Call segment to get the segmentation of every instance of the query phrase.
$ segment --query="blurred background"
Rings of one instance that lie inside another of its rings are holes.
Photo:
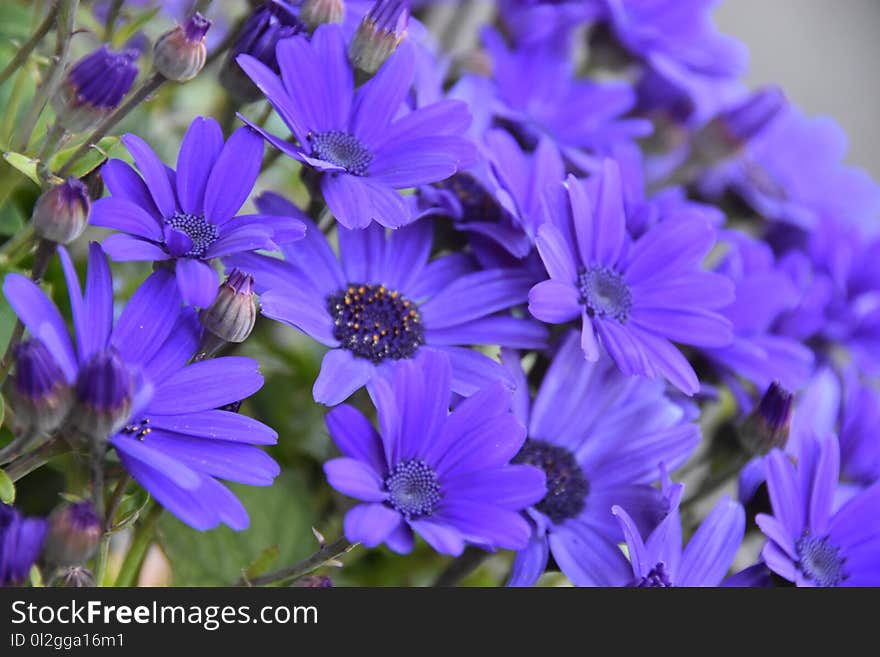
[[[737,38],[747,45],[751,53],[750,72],[745,78],[751,86],[774,82],[782,86],[790,98],[809,114],[830,115],[838,121],[849,136],[850,152],[847,159],[852,164],[866,168],[875,178],[880,178],[880,78],[873,72],[873,64],[880,59],[880,42],[877,38],[877,30],[880,25],[880,2],[875,0],[721,0],[716,13],[716,21],[720,30]]]

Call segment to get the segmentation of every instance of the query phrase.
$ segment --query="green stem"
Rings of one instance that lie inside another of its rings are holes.
[[[125,0],[113,0],[109,8],[104,28],[103,42],[111,42],[116,22],[123,4]]]
[[[695,493],[680,503],[680,510],[685,513],[695,504],[716,491],[730,481],[742,468],[748,461],[748,456],[743,453],[738,453],[730,458],[725,464],[723,468],[716,472],[711,474],[702,481]]]
[[[480,566],[491,554],[486,551],[472,546],[465,549],[464,553],[450,564],[438,577],[433,586],[436,587],[449,587],[454,586]]]
[[[76,11],[80,0],[60,0],[58,14],[58,22],[55,55],[46,78],[38,90],[30,109],[22,123],[22,134],[19,144],[19,151],[26,152],[34,129],[45,106],[49,100],[54,94],[61,82],[69,56],[70,42],[75,26]]]
[[[250,579],[243,578],[238,582],[238,586],[260,586],[291,581],[308,574],[349,551],[356,545],[351,543],[344,537],[340,537],[320,550],[304,560],[282,569]]]
[[[114,585],[118,587],[129,587],[135,585],[147,551],[151,543],[157,522],[163,510],[161,506],[154,504],[150,509],[143,522],[136,527],[132,542]]]
[[[101,539],[95,565],[95,585],[102,588],[105,584],[104,581],[106,577],[107,566],[109,558],[109,551],[111,534],[104,533]]]
[[[4,266],[17,263],[17,260],[13,256],[26,245],[29,249],[34,239],[34,229],[32,224],[29,224],[24,227],[14,236],[0,247],[0,266]],[[23,253],[20,257],[24,257]]]
[[[58,2],[54,2],[49,11],[28,41],[20,47],[13,58],[9,63],[0,73],[0,84],[2,84],[26,61],[32,52],[54,25],[58,10]]]
[[[61,439],[55,438],[45,443],[37,449],[14,461],[3,469],[14,483],[36,469],[44,465],[50,460],[56,456],[66,453],[70,450]]]
[[[70,172],[74,164],[80,159],[96,144],[132,110],[153,93],[165,82],[166,78],[159,73],[154,73],[133,93],[129,96],[127,100],[102,121],[88,138],[72,155],[58,173],[61,178],[65,178]]]

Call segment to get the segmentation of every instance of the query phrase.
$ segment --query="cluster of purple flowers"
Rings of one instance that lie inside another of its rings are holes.
[[[310,394],[327,408],[326,427],[341,456],[323,464],[329,486],[358,501],[344,516],[347,540],[408,554],[419,537],[440,554],[460,556],[466,548],[515,550],[508,585],[534,586],[550,567],[581,586],[880,585],[880,441],[873,430],[880,415],[880,230],[880,185],[842,162],[846,140],[832,120],[808,118],[775,88],[749,93],[739,81],[747,62],[743,45],[715,31],[710,0],[502,0],[497,25],[478,30],[480,57],[455,64],[401,0],[268,2],[245,20],[220,76],[244,124],[228,136],[213,118],[192,119],[172,169],[136,134],[122,137],[133,164],[112,158],[100,169],[109,194],[93,203],[68,191],[54,208],[115,231],[90,247],[84,294],[69,252],[58,246],[74,332],[50,297],[27,276],[7,274],[2,291],[27,330],[8,389],[21,439],[61,442],[90,453],[100,469],[113,459],[163,506],[194,528],[248,527],[247,510],[220,480],[269,486],[281,469],[259,446],[276,443],[275,431],[237,410],[263,383],[254,359],[214,353],[248,338],[258,314],[298,330],[327,349]],[[69,96],[90,107],[117,106],[133,81],[132,56],[103,49],[68,75]],[[22,582],[39,552],[46,526],[0,504],[0,583]],[[250,198],[264,165],[264,142],[296,166],[309,202],[307,209],[270,190]],[[116,316],[109,259],[152,262],[153,270]],[[734,461],[739,494],[715,500],[700,524],[684,528],[716,486],[717,457]],[[202,43],[207,22],[194,16],[179,38]],[[767,537],[759,554],[742,544],[747,529]],[[739,436],[734,456],[723,433]],[[262,118],[247,104],[267,102]],[[280,120],[265,128],[270,106]]]

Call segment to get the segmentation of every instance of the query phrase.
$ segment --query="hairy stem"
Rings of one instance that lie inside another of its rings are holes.
[[[33,51],[51,29],[55,23],[58,11],[58,3],[56,0],[52,5],[43,20],[38,26],[33,34],[18,50],[13,58],[0,73],[0,84],[3,84],[29,57]]]
[[[60,438],[55,438],[47,442],[37,449],[14,461],[4,469],[6,473],[14,483],[19,480],[31,472],[44,465],[54,457],[68,452],[69,448],[65,444]]]
[[[156,526],[164,508],[152,502],[152,506],[141,524],[137,525],[132,542],[115,582],[116,587],[129,587],[135,585],[148,549],[152,541]]]
[[[238,586],[261,586],[291,581],[308,574],[349,551],[356,545],[351,543],[344,537],[340,537],[309,557],[295,564],[264,575],[249,579],[243,578],[238,582]]]

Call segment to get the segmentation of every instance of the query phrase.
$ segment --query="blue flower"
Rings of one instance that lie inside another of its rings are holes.
[[[756,522],[768,539],[762,551],[762,559],[774,573],[799,586],[880,586],[880,517],[876,511],[880,506],[880,484],[876,484],[851,499],[838,510],[834,511],[835,494],[838,486],[840,455],[837,439],[833,435],[826,438],[802,441],[796,465],[782,452],[776,449],[767,456],[768,486],[773,515],[758,514]]]
[[[667,510],[667,503],[650,483],[657,480],[660,462],[675,468],[685,462],[700,440],[699,427],[688,420],[683,409],[665,395],[663,382],[623,376],[606,356],[595,363],[583,363],[576,332],[571,332],[560,346],[534,400],[530,404],[527,381],[515,355],[505,353],[505,359],[517,377],[514,408],[520,421],[528,428],[528,439],[514,462],[536,465],[544,470],[547,477],[546,496],[528,511],[534,528],[529,546],[517,555],[510,584],[532,586],[545,569],[550,552],[563,573],[577,586],[622,585],[630,580],[630,569],[617,545],[623,537],[611,512],[613,505],[626,507],[643,533],[652,530]]]
[[[742,542],[745,528],[745,512],[740,504],[725,497],[720,500],[691,537],[686,547],[682,547],[682,531],[679,507],[683,490],[683,484],[672,484],[664,470],[663,491],[669,505],[669,513],[645,540],[625,508],[615,505],[613,512],[619,521],[626,540],[633,576],[630,586],[640,587],[712,587],[720,585],[731,565]]]
[[[278,464],[253,444],[274,444],[278,434],[263,424],[240,414],[216,409],[249,397],[263,385],[255,360],[241,357],[225,357],[188,364],[198,345],[200,329],[195,310],[184,306],[173,275],[163,268],[153,273],[136,291],[114,324],[112,284],[108,262],[99,245],[92,242],[84,297],[67,250],[59,249],[75,326],[75,341],[71,341],[63,318],[52,302],[32,281],[18,274],[7,275],[2,289],[7,299],[33,337],[40,340],[51,353],[69,383],[74,385],[74,407],[59,433],[107,430],[113,435],[89,435],[90,440],[108,440],[126,470],[165,507],[195,529],[209,529],[222,522],[237,530],[248,526],[247,510],[217,478],[255,485],[270,485],[279,472]]]
[[[26,578],[41,552],[47,529],[47,522],[41,518],[26,518],[12,506],[0,502],[0,587],[21,584]]]
[[[543,497],[545,487],[543,472],[534,467],[509,464],[525,440],[524,430],[510,411],[511,395],[499,382],[460,402],[450,414],[452,372],[448,360],[443,354],[426,352],[414,360],[401,364],[389,379],[374,380],[369,389],[378,413],[379,431],[357,410],[345,404],[327,413],[327,428],[344,457],[328,461],[324,467],[329,483],[339,491],[363,501],[345,515],[345,536],[371,548],[383,542],[399,554],[411,551],[416,532],[441,554],[460,555],[468,542],[486,547],[517,549],[527,545],[530,527],[519,511]]]
[[[625,375],[663,376],[689,396],[700,388],[693,367],[671,341],[706,347],[723,347],[732,340],[730,323],[716,311],[733,301],[733,284],[723,276],[701,270],[700,263],[715,242],[715,231],[708,222],[694,215],[660,221],[635,242],[628,238],[620,172],[615,162],[606,159],[601,174],[584,183],[570,176],[550,203],[549,220],[538,231],[537,246],[550,278],[533,287],[529,295],[529,308],[534,317],[550,323],[564,323],[580,318],[582,322],[582,348],[588,361],[597,361],[601,344]]]
[[[243,251],[277,248],[275,244],[300,239],[305,227],[295,219],[260,215],[235,216],[250,194],[262,165],[263,141],[247,127],[238,129],[225,144],[219,124],[214,119],[197,117],[191,124],[182,142],[175,172],[166,167],[147,144],[137,136],[129,134],[122,138],[141,175],[121,160],[111,160],[102,168],[102,175],[112,196],[95,202],[90,223],[122,231],[104,240],[104,250],[114,260],[174,261],[178,285],[185,302],[207,308],[216,296],[220,278],[210,264],[213,258]]]
[[[298,328],[331,349],[325,356],[312,392],[316,401],[329,405],[338,404],[375,377],[424,350],[445,352],[452,363],[452,389],[465,397],[506,375],[499,362],[463,345],[497,345],[524,348],[540,348],[545,344],[546,330],[536,322],[501,312],[524,302],[533,278],[528,271],[502,269],[476,271],[471,260],[463,254],[450,254],[429,262],[434,230],[430,221],[422,220],[390,233],[377,224],[362,230],[339,229],[339,260],[321,231],[310,222],[306,238],[293,249],[284,249],[287,262],[254,253],[227,258],[227,264],[253,275],[263,315]],[[299,212],[278,196],[266,194],[260,204],[269,202],[276,211]]]
[[[353,73],[347,58],[342,30],[338,25],[319,26],[310,40],[299,36],[280,41],[276,49],[281,78],[253,57],[240,55],[237,61],[271,103],[298,141],[296,146],[247,122],[277,149],[321,173],[321,191],[332,214],[346,228],[364,228],[374,221],[384,226],[399,227],[411,219],[406,204],[396,190],[435,182],[449,177],[474,158],[474,147],[462,135],[471,121],[466,105],[459,101],[442,101],[399,115],[415,74],[415,59],[410,44],[404,41],[374,77],[355,91]]]

